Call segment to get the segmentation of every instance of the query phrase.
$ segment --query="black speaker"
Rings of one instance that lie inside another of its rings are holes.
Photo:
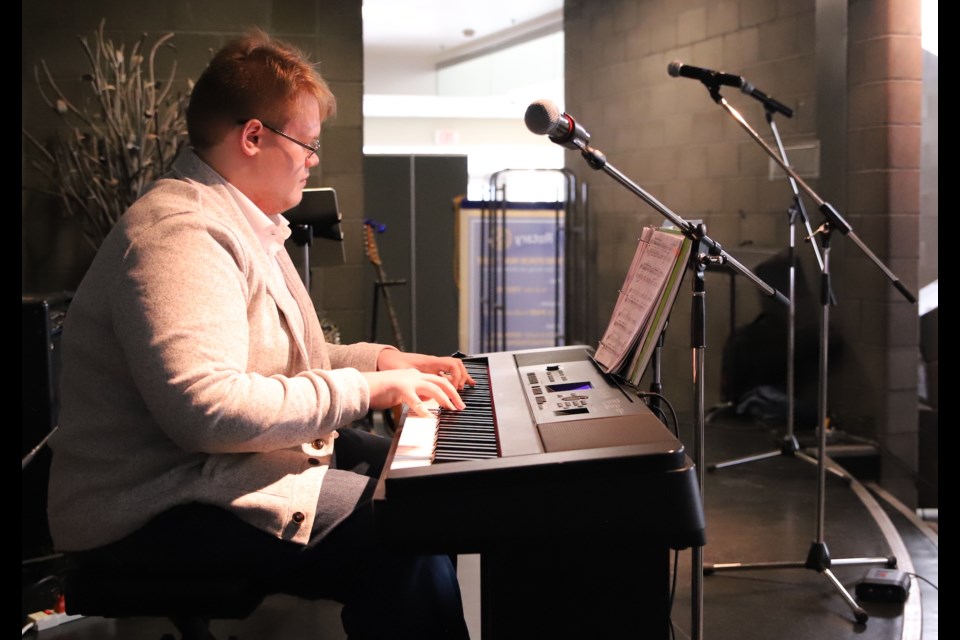
[[[63,292],[42,296],[22,296],[22,411],[21,449],[22,459],[22,559],[36,558],[48,555],[53,551],[46,515],[48,479],[51,456],[46,440],[57,425],[59,404],[60,341],[65,317],[72,293]]]

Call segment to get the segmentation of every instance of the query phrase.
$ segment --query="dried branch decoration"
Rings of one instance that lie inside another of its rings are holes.
[[[45,60],[35,70],[35,82],[44,101],[64,122],[66,129],[47,147],[24,129],[23,134],[40,153],[34,165],[53,185],[46,192],[61,198],[66,215],[78,217],[85,239],[97,248],[124,211],[133,203],[147,185],[167,171],[187,138],[185,115],[188,93],[174,91],[176,60],[171,61],[169,70],[161,80],[157,75],[157,56],[162,47],[176,51],[168,42],[174,34],[163,34],[146,50],[146,34],[126,52],[123,44],[117,45],[104,35],[104,24],[102,20],[91,44],[85,37],[78,38],[91,70],[81,78],[93,94],[84,105],[78,106],[69,100],[57,84]]]

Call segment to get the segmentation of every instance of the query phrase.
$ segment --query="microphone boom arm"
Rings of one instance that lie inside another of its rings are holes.
[[[795,182],[812,199],[826,219],[828,224],[834,229],[849,237],[860,250],[870,259],[891,282],[896,289],[911,303],[916,303],[916,297],[906,287],[860,239],[853,231],[852,227],[832,205],[826,202],[810,187],[796,173],[759,135],[746,121],[741,114],[728,103],[723,97],[711,90],[711,95],[720,106],[726,110],[754,140]]]
[[[577,145],[586,161],[594,170],[602,170],[618,182],[643,200],[676,226],[684,235],[708,248],[709,255],[716,257],[718,262],[729,264],[733,269],[751,281],[764,295],[775,299],[782,304],[787,305],[788,301],[784,295],[766,283],[725,251],[721,245],[707,236],[703,224],[695,225],[673,212],[617,169],[608,163],[603,153],[577,139]]]

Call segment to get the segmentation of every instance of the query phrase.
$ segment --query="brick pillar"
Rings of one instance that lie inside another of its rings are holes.
[[[916,295],[919,251],[919,209],[922,66],[919,0],[852,0],[849,4],[847,206],[845,216],[859,237],[910,291]],[[842,373],[838,385],[831,385],[831,410],[842,427],[878,439],[883,451],[883,485],[908,505],[915,505],[916,491],[912,478],[917,468],[917,422],[918,311],[916,305],[908,303],[874,264],[848,239],[835,233],[833,270],[845,343]]]

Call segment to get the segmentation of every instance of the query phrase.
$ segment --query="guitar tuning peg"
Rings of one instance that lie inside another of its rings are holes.
[[[387,229],[387,225],[383,223],[379,223],[372,219],[368,218],[363,223],[374,229],[378,233],[384,233]]]

